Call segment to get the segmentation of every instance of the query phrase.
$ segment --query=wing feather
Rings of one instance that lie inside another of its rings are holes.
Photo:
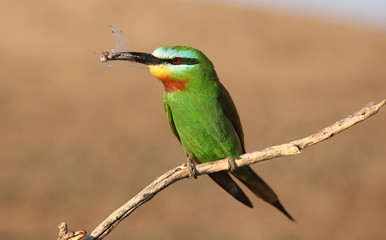
[[[238,136],[243,149],[242,149],[245,154],[244,135],[241,122],[236,108],[234,103],[229,93],[224,86],[220,83],[219,90],[219,92],[218,99],[225,115],[230,121],[232,124]]]
[[[174,122],[172,114],[170,107],[165,99],[164,100],[164,110],[170,127],[173,133],[180,142],[181,142],[180,137],[176,128]]]

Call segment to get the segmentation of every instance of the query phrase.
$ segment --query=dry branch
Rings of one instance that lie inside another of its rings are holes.
[[[80,230],[75,232],[67,229],[67,224],[63,222],[59,224],[58,229],[59,227],[59,232],[57,240],[79,240],[84,238],[87,234],[85,230]]]
[[[386,104],[386,99],[378,104],[372,102],[349,116],[333,124],[310,136],[287,143],[267,148],[263,150],[245,154],[235,161],[238,166],[250,165],[258,162],[280,157],[299,154],[302,149],[313,145],[329,138],[362,121],[377,113],[382,106]],[[123,219],[129,215],[140,206],[151,199],[162,190],[175,182],[185,178],[189,178],[189,171],[185,164],[172,169],[161,176],[109,216],[84,239],[87,240],[102,239],[118,225]],[[221,171],[228,171],[229,167],[228,159],[223,159],[217,161],[196,165],[197,175],[201,175]]]

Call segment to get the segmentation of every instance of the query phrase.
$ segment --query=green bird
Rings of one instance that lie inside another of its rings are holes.
[[[229,93],[219,80],[212,62],[200,51],[192,47],[180,46],[159,47],[151,54],[147,53],[133,52],[118,53],[102,60],[119,60],[135,62],[147,65],[151,74],[162,82],[165,89],[163,99],[165,113],[171,129],[181,144],[191,166],[192,161],[196,163],[210,162],[225,158],[234,159],[245,153],[243,129],[235,106]],[[249,166],[235,167],[232,162],[233,170],[231,174],[248,187],[253,193],[279,210],[291,220],[294,220],[280,202],[275,192]],[[253,208],[252,204],[243,191],[226,171],[208,174],[214,181],[235,198],[247,206]]]

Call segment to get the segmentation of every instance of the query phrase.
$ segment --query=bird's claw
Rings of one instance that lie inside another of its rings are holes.
[[[197,170],[195,166],[196,165],[192,158],[190,157],[188,157],[187,160],[187,166],[189,173],[189,178],[192,178],[197,179],[198,173],[197,175]]]
[[[231,158],[227,158],[228,162],[228,171],[232,172],[236,170],[238,167],[235,161],[235,159]]]

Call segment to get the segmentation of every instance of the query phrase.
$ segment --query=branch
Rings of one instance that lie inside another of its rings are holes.
[[[351,115],[333,124],[310,136],[287,143],[271,147],[258,151],[244,154],[239,158],[234,161],[238,167],[272,159],[284,156],[289,156],[299,154],[301,150],[327,139],[368,118],[377,113],[382,106],[386,104],[386,99],[378,104],[370,103]],[[105,219],[98,227],[94,229],[90,235],[86,236],[85,240],[103,239],[107,235],[125,218],[143,204],[152,199],[154,196],[165,188],[182,179],[189,178],[189,170],[185,164],[172,169],[161,176]],[[228,159],[223,159],[217,161],[196,165],[197,175],[201,175],[221,171],[229,171],[229,166]]]

